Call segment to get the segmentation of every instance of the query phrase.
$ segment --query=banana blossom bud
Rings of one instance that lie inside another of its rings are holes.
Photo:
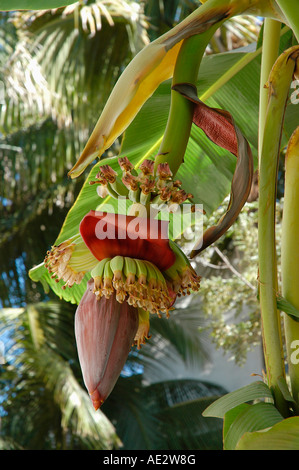
[[[97,410],[108,396],[112,390],[117,380],[126,361],[135,337],[138,327],[138,310],[127,303],[120,304],[116,299],[115,293],[109,300],[104,297],[98,300],[93,292],[93,282],[92,280],[88,282],[86,291],[81,300],[75,315],[75,334],[79,359],[85,385],[88,391],[95,409]]]
[[[97,410],[111,392],[129,355],[132,345],[136,345],[138,349],[149,339],[150,314],[155,314],[168,316],[177,297],[199,289],[200,279],[183,253],[175,243],[168,239],[168,222],[160,220],[94,211],[90,211],[80,222],[80,234],[52,248],[46,255],[45,264],[48,270],[57,281],[63,279],[66,287],[71,288],[75,283],[79,285],[87,272],[91,276],[76,312],[75,319],[75,333],[79,359],[84,381],[94,406]],[[151,163],[146,163],[139,181],[151,177]],[[107,166],[103,172],[113,183],[115,176]],[[126,167],[128,170],[128,162],[124,161]]]

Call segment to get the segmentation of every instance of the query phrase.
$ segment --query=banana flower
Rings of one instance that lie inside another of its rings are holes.
[[[45,266],[57,282],[64,280],[64,288],[70,288],[75,284],[80,284],[87,273],[90,277],[85,293],[82,297],[75,315],[75,332],[78,354],[84,381],[89,393],[95,409],[99,408],[111,392],[131,350],[132,345],[136,345],[138,349],[149,339],[150,315],[155,314],[161,317],[163,313],[168,317],[177,297],[188,294],[199,289],[200,279],[186,257],[177,244],[168,239],[168,221],[147,217],[140,217],[96,211],[92,210],[82,218],[80,225],[80,233],[48,251],[45,260]],[[154,177],[153,162],[149,160],[143,162],[138,174],[125,156],[118,161],[123,173],[122,179],[107,165],[102,168],[93,184],[108,191],[123,193],[130,178],[136,183],[127,195],[141,206],[140,200],[150,202],[155,201],[177,205],[192,196],[182,190],[180,181],[173,181],[168,164],[162,163]],[[166,201],[162,199],[167,187],[169,195]]]
[[[99,408],[111,392],[131,350],[133,344],[140,348],[149,338],[149,319],[152,314],[169,316],[177,297],[199,290],[200,278],[178,245],[168,239],[168,223],[158,219],[153,221],[148,212],[150,205],[154,203],[159,208],[163,205],[176,206],[192,199],[192,195],[182,190],[180,181],[174,180],[168,164],[163,161],[154,172],[154,162],[146,160],[141,164],[138,173],[127,158],[119,158],[122,177],[108,165],[102,165],[94,183],[99,196],[125,197],[146,210],[140,218],[133,212],[127,216],[90,210],[81,220],[79,233],[50,250],[45,257],[45,266],[57,282],[63,280],[65,289],[81,283],[88,276],[86,292],[82,297],[75,315],[75,333],[79,359],[85,384],[95,408]],[[101,156],[126,129],[145,102],[154,92],[160,83],[172,77],[177,59],[184,40],[194,35],[200,35],[212,28],[218,28],[225,19],[249,11],[263,15],[281,19],[282,15],[273,0],[208,0],[177,26],[144,48],[132,61],[119,78],[81,155],[69,174],[73,178],[81,174],[89,163]],[[247,197],[252,174],[252,159],[248,144],[227,114],[220,111],[209,109],[198,100],[194,89],[187,84],[174,84],[173,89],[185,96],[194,106],[194,123],[203,129],[207,136],[236,155],[238,159],[228,211],[218,225],[207,230],[203,238],[190,255],[197,254],[221,236],[236,218]],[[218,140],[219,133],[210,132],[210,117],[215,122],[225,138]]]

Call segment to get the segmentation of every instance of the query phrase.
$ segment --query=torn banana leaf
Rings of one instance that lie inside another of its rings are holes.
[[[230,113],[221,109],[211,108],[198,99],[196,87],[187,83],[173,85],[173,89],[181,94],[194,103],[193,121],[195,125],[202,129],[209,139],[219,146],[229,151],[238,158],[232,181],[229,205],[225,214],[220,220],[217,225],[209,227],[195,246],[191,253],[190,258],[194,257],[221,237],[230,227],[233,224],[247,200],[251,189],[253,174],[253,156],[248,142],[234,122]]]

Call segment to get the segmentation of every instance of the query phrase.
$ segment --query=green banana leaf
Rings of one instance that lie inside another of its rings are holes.
[[[299,450],[299,417],[295,416],[279,422],[269,429],[260,431],[245,433],[236,446],[236,450]]]
[[[267,398],[269,400],[273,401],[273,397],[271,392],[268,386],[264,382],[260,381],[256,381],[239,389],[229,393],[219,399],[215,401],[203,412],[203,416],[209,417],[213,417],[224,418],[227,412],[228,412],[240,405],[249,402],[256,400]]]
[[[234,450],[239,440],[245,432],[251,432],[263,430],[268,428],[283,420],[283,418],[273,404],[261,402],[251,405],[242,406],[241,410],[231,424],[225,437],[224,444],[224,450]]]
[[[202,60],[197,87],[199,99],[212,107],[224,109],[230,112],[236,124],[248,141],[256,162],[257,158],[260,66],[261,48],[255,50],[251,47],[239,51],[207,56]],[[229,193],[237,159],[229,152],[222,149],[209,140],[200,129],[193,125],[184,160],[176,176],[183,182],[183,189],[193,194],[195,203],[202,204],[208,216],[218,207]],[[158,152],[166,124],[169,111],[171,82],[167,81],[161,85],[151,98],[147,101],[125,133],[123,137],[120,155],[126,155],[136,167],[146,158],[153,158]],[[104,201],[99,198],[93,186],[88,182],[94,180],[100,165],[109,164],[114,170],[118,170],[117,156],[96,163],[87,178],[77,199],[68,214],[55,245],[78,233],[80,221],[89,210],[103,208],[103,203],[116,204],[112,198]],[[87,276],[81,284],[64,291],[60,284],[51,279],[42,263],[30,271],[31,280],[47,283],[59,297],[77,304],[86,288]],[[291,103],[287,106],[282,142],[282,149],[297,125],[299,117],[299,108]],[[290,43],[292,35],[288,28],[283,28],[281,35],[281,50],[285,49]]]

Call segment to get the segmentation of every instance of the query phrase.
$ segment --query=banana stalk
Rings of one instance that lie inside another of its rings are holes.
[[[299,223],[298,215],[299,209],[299,126],[294,132],[289,142],[285,162],[285,184],[284,207],[282,229],[281,262],[282,266],[282,294],[284,298],[292,304],[295,308],[299,308],[299,256],[298,245]],[[299,323],[284,313],[285,338],[288,358],[288,368],[293,396],[299,411],[299,363],[296,352],[299,345]]]
[[[276,404],[283,416],[287,413],[285,401],[279,387],[279,381],[285,374],[281,332],[281,325],[279,313],[277,309],[277,266],[276,255],[275,222],[276,186],[277,176],[278,160],[280,152],[280,142],[286,103],[288,98],[290,86],[299,55],[299,46],[294,46],[283,53],[276,61],[271,71],[267,85],[269,92],[269,99],[264,129],[263,144],[260,157],[259,171],[259,291],[262,322],[262,328],[265,360],[269,385],[273,390]]]

